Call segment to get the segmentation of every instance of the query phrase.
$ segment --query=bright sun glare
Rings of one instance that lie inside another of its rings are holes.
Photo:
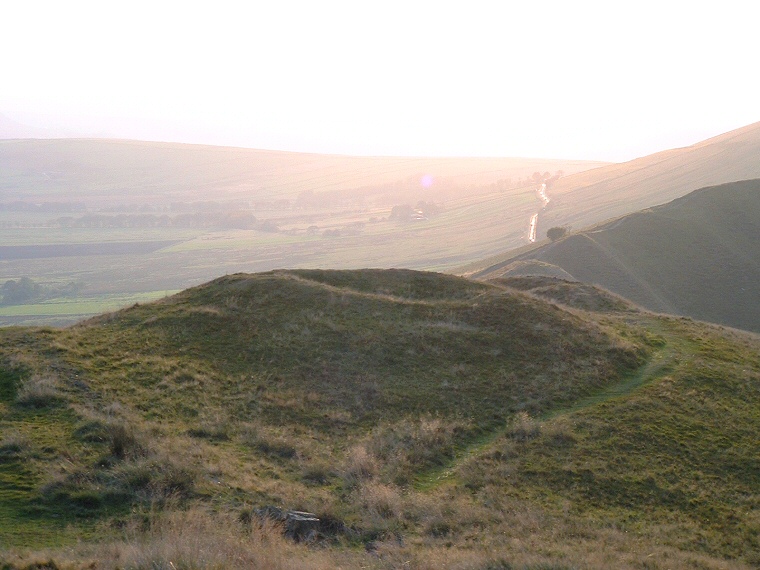
[[[28,1],[5,5],[0,43],[4,86],[0,90],[0,113],[27,124],[67,129],[73,133],[345,154],[527,156],[621,160],[696,141],[756,121],[759,83],[751,71],[755,65],[755,21],[746,2],[725,2],[712,6],[681,2],[478,2],[452,5],[430,2],[271,2],[198,4],[136,1],[127,3]]]

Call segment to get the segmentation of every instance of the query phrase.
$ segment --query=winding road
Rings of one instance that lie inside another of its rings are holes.
[[[529,230],[528,239],[530,243],[535,243],[536,237],[539,211],[531,216]],[[547,206],[550,200],[546,193],[546,185],[544,182],[536,191],[542,203],[542,211]]]

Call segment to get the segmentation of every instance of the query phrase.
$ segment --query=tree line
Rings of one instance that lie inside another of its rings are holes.
[[[38,301],[52,298],[76,296],[85,285],[80,282],[70,282],[65,284],[51,285],[43,285],[36,282],[28,277],[21,277],[20,279],[14,280],[15,279],[7,280],[0,288],[0,305],[15,305]]]

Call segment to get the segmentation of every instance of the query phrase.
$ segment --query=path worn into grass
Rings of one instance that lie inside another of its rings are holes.
[[[613,399],[627,396],[643,386],[667,375],[679,363],[678,356],[689,353],[688,341],[672,333],[670,322],[647,315],[641,315],[636,321],[636,325],[656,334],[664,340],[663,344],[655,348],[648,361],[621,381],[605,388],[594,394],[578,400],[567,406],[547,411],[536,419],[540,421],[548,421],[559,416],[570,414]],[[484,452],[509,430],[509,424],[474,440],[471,444],[461,449],[451,461],[444,465],[420,475],[415,482],[415,488],[419,490],[428,490],[451,480],[458,465],[470,458]]]

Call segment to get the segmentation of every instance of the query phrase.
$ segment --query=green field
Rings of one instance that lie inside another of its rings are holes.
[[[61,298],[47,300],[41,303],[0,306],[0,325],[36,325],[54,323],[58,325],[71,324],[89,316],[117,310],[138,303],[150,302],[178,292],[169,290],[127,295],[105,295],[89,298],[78,297],[74,299]]]

